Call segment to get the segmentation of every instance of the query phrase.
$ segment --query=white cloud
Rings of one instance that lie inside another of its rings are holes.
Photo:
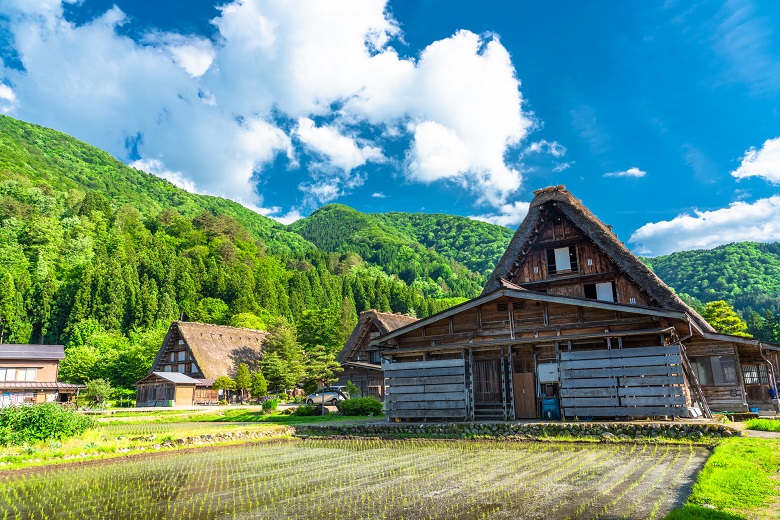
[[[408,179],[415,182],[448,181],[478,194],[477,200],[498,207],[521,186],[522,174],[507,154],[521,143],[534,123],[532,115],[524,110],[520,84],[508,53],[497,37],[464,31],[430,44],[415,58],[401,58],[392,45],[402,41],[399,26],[386,10],[386,0],[302,1],[239,0],[223,5],[213,23],[219,33],[212,41],[200,36],[151,30],[137,42],[119,28],[129,22],[118,6],[79,26],[66,21],[59,1],[5,0],[0,6],[0,23],[10,34],[23,71],[0,65],[0,111],[72,134],[129,161],[131,141],[142,160],[160,162],[155,171],[178,173],[177,181],[201,192],[226,196],[268,213],[255,187],[269,163],[282,153],[295,165],[312,154],[316,160],[309,181],[301,183],[305,199],[324,202],[364,183],[365,175],[354,175],[354,169],[371,162],[402,163],[401,157],[386,157],[382,141],[412,142],[405,152]],[[298,121],[292,140],[280,121]],[[555,142],[547,144],[554,157],[562,147]],[[378,135],[373,143],[353,136]],[[320,117],[328,123],[317,126],[312,121]]]
[[[268,215],[284,225],[288,225],[304,217],[298,210],[294,209],[283,215],[279,216]]]
[[[605,173],[603,177],[627,177],[640,178],[646,176],[648,173],[636,167],[632,167],[627,170]]]
[[[739,168],[731,172],[731,175],[739,179],[751,177],[755,176],[760,177],[774,184],[780,184],[780,137],[767,140],[759,150],[753,147],[746,151]]]
[[[328,158],[330,164],[335,167],[348,172],[369,162],[381,162],[385,160],[380,148],[368,145],[358,146],[356,140],[341,134],[337,129],[329,126],[316,127],[313,121],[308,118],[300,118],[295,133],[307,148],[320,155]]]
[[[533,142],[529,145],[525,151],[525,153],[546,153],[551,155],[556,158],[563,157],[567,151],[565,147],[556,141],[550,142],[543,139],[542,140]]]
[[[8,86],[0,83],[0,113],[7,114],[11,112],[14,108],[17,102],[16,97],[12,89]]]
[[[565,170],[570,168],[574,163],[575,165],[575,161],[569,161],[571,162],[566,162],[557,164],[553,169],[553,172],[560,172],[565,171]]]
[[[694,215],[682,214],[672,220],[646,224],[633,233],[629,241],[636,245],[637,251],[642,254],[660,255],[683,250],[709,248],[728,243],[740,241],[756,241],[763,242],[780,240],[780,196],[773,196],[750,203],[740,201],[732,203],[726,208],[710,211],[702,211],[694,210]]]
[[[157,176],[167,180],[176,186],[191,193],[198,193],[195,184],[184,176],[181,172],[173,171],[165,169],[164,165],[157,159],[140,159],[129,163],[129,166]]]
[[[516,202],[502,205],[498,208],[498,212],[484,215],[472,216],[470,218],[495,224],[504,226],[513,227],[519,225],[528,213],[529,207],[529,202],[516,201]]]
[[[374,198],[378,198],[383,199],[387,197],[388,196],[381,192],[375,192],[370,195]]]

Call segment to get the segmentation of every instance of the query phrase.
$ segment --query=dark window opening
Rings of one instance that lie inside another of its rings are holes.
[[[722,356],[709,356],[693,357],[689,360],[700,384],[706,386],[735,385],[737,381],[734,357],[729,355]]]
[[[497,311],[499,312],[508,311],[508,304],[504,303],[498,303],[497,306]]]
[[[578,272],[578,264],[576,250],[576,246],[569,246],[569,247],[549,249],[546,252],[548,268],[548,275],[554,275],[560,273],[573,273]]]
[[[616,302],[616,290],[614,281],[608,282],[589,284],[583,284],[585,298],[612,302]]]

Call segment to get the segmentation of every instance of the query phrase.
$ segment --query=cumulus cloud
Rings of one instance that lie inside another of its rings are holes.
[[[627,177],[640,178],[646,176],[648,173],[636,167],[632,167],[624,171],[620,171],[605,173],[603,177]]]
[[[304,145],[315,153],[328,159],[329,164],[346,172],[350,171],[369,162],[383,162],[385,158],[379,148],[365,144],[359,147],[356,139],[342,135],[337,129],[328,126],[316,127],[313,120],[307,118],[300,118],[295,133]]]
[[[739,179],[751,177],[760,177],[774,184],[780,184],[780,137],[767,140],[759,150],[753,147],[746,151],[739,168],[731,172],[731,175]]]
[[[525,153],[546,153],[551,155],[556,158],[563,157],[566,153],[566,148],[556,141],[550,142],[543,139],[543,140],[532,142],[525,151]]]
[[[374,198],[378,198],[383,199],[387,197],[384,193],[380,192],[375,192],[370,195]]]
[[[516,202],[504,204],[499,207],[497,212],[483,215],[471,216],[470,218],[495,224],[510,227],[514,227],[520,224],[527,214],[529,209],[529,202],[516,201]]]
[[[0,4],[0,22],[11,37],[23,71],[0,65],[0,111],[67,132],[128,161],[140,159],[146,167],[198,192],[227,196],[268,214],[279,214],[263,207],[263,198],[257,191],[257,182],[278,155],[286,155],[293,168],[312,157],[311,179],[300,184],[304,200],[329,201],[365,182],[364,165],[384,161],[408,167],[402,172],[411,182],[449,182],[477,193],[477,200],[498,207],[522,185],[521,170],[507,158],[534,126],[533,115],[524,110],[520,84],[508,53],[496,36],[462,31],[426,46],[416,57],[401,58],[392,46],[402,41],[401,29],[386,9],[386,0],[301,1],[239,0],[220,6],[220,13],[212,22],[219,32],[213,40],[199,36],[152,30],[136,41],[119,28],[130,22],[117,6],[78,26],[66,20],[58,0],[35,2],[9,0]],[[403,144],[409,147],[393,158],[383,147],[385,140]],[[557,158],[563,147],[541,140],[538,145]]]
[[[197,189],[194,183],[185,177],[181,172],[173,171],[165,169],[164,165],[157,159],[140,159],[129,163],[129,166],[152,174],[167,180],[178,187],[192,193],[197,193]]]
[[[780,196],[773,196],[750,203],[740,201],[732,203],[728,207],[711,211],[702,211],[694,210],[693,215],[683,214],[671,220],[646,224],[633,233],[629,241],[636,245],[636,249],[640,254],[659,255],[682,250],[709,248],[728,243],[740,241],[755,241],[764,242],[780,240]]]

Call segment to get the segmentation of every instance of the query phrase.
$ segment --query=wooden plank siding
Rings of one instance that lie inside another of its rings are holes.
[[[683,407],[689,403],[684,390],[684,378],[682,374],[681,353],[678,346],[651,346],[645,347],[560,352],[561,368],[561,406],[566,417],[584,416],[607,417],[675,416],[688,415]]]
[[[388,419],[423,418],[436,418],[466,420],[468,395],[465,376],[465,360],[461,358],[439,360],[385,363],[383,367],[385,371],[387,390],[385,411]]]

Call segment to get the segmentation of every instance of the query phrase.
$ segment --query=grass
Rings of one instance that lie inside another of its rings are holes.
[[[701,471],[685,506],[672,512],[667,518],[674,520],[686,518],[716,519],[747,518],[777,518],[776,508],[780,500],[780,488],[777,473],[780,466],[780,444],[777,440],[750,438],[733,438],[725,440],[715,448],[714,452]]]
[[[204,414],[192,417],[192,420],[198,422],[252,422],[287,425],[308,424],[327,422],[358,421],[372,421],[385,416],[345,416],[334,413],[330,413],[318,416],[305,416],[287,415],[277,412],[270,414],[264,414],[258,411],[253,411],[238,409],[226,409],[226,410],[210,414]]]
[[[746,420],[745,425],[746,429],[752,430],[774,432],[780,432],[780,420],[774,419],[751,419],[747,421]]]

